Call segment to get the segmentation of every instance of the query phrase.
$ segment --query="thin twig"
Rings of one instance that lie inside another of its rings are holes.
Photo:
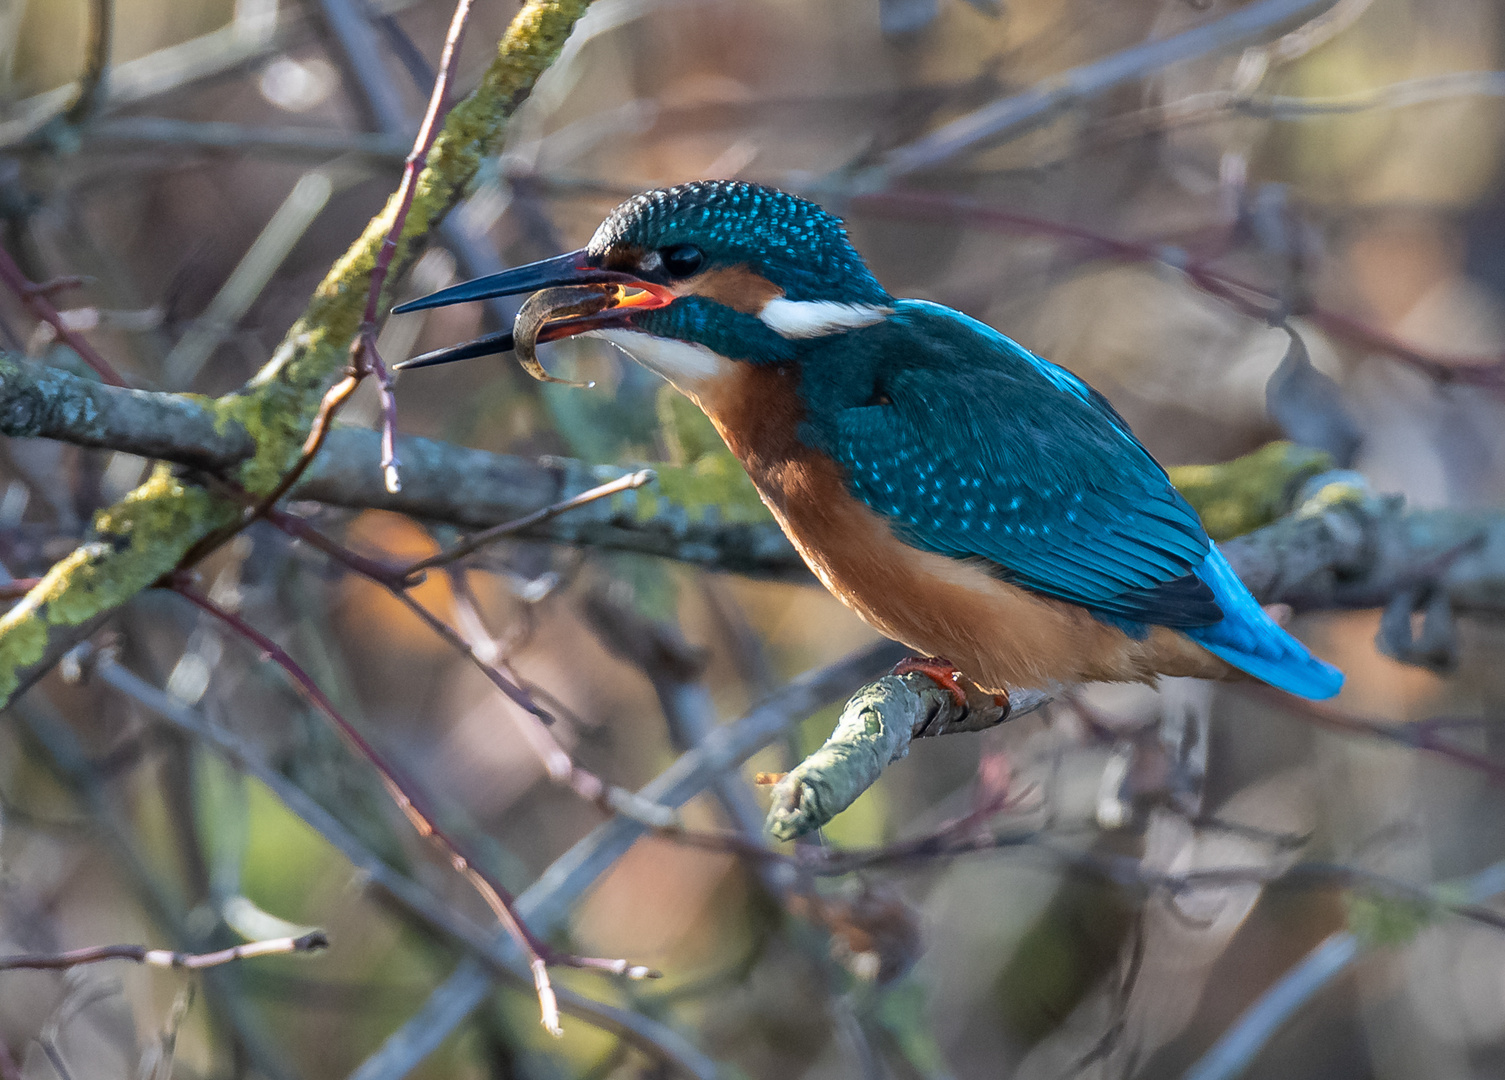
[[[640,797],[676,809],[800,719],[848,693],[902,657],[902,647],[886,641],[795,678],[736,721],[713,729],[701,745],[689,751],[637,793]],[[649,829],[640,821],[620,815],[598,827],[557,860],[518,899],[519,909],[546,933],[561,927],[574,902]],[[434,995],[444,1004],[412,1019],[396,1032],[352,1075],[363,1080],[393,1080],[411,1071],[415,1045],[432,1051],[488,996],[493,976],[477,963],[462,964]]]
[[[918,140],[889,151],[873,169],[870,184],[882,184],[902,176],[941,165],[964,152],[977,150],[1036,128],[1078,104],[1097,97],[1130,80],[1147,76],[1174,63],[1225,50],[1264,35],[1278,26],[1331,7],[1337,0],[1259,0],[1216,20],[1168,38],[1147,42],[1052,77],[1025,91],[993,103],[957,119]]]
[[[1434,754],[1455,764],[1482,773],[1493,783],[1505,783],[1505,761],[1472,751],[1441,736],[1446,725],[1418,721],[1407,723],[1389,723],[1356,717],[1328,704],[1297,698],[1254,684],[1242,688],[1245,692],[1285,709],[1293,711],[1301,718],[1318,726],[1348,734],[1375,738]]]
[[[0,971],[21,969],[38,970],[59,970],[111,960],[126,960],[152,967],[195,970],[213,967],[244,959],[270,955],[318,951],[329,947],[328,936],[322,931],[313,931],[298,937],[287,937],[252,942],[213,952],[199,954],[178,952],[139,945],[96,946],[52,954],[24,954],[0,957]]]
[[[458,913],[453,904],[441,900],[434,893],[381,860],[339,820],[304,791],[266,763],[245,739],[215,724],[132,673],[109,656],[91,651],[87,659],[99,680],[163,718],[176,729],[202,742],[238,770],[257,780],[359,870],[370,888],[416,920],[439,931],[482,961],[493,974],[521,986],[529,985],[532,977],[518,963],[501,940]],[[649,1055],[666,1061],[697,1080],[716,1080],[715,1065],[674,1031],[649,1017],[588,999],[563,987],[558,992],[562,1011],[624,1038]]]
[[[252,519],[263,516],[302,476],[322,446],[335,417],[365,376],[373,373],[378,380],[383,416],[381,443],[381,463],[386,489],[394,493],[400,489],[396,448],[396,408],[390,374],[377,349],[376,330],[381,298],[413,201],[417,181],[452,103],[448,93],[453,64],[473,0],[457,0],[426,114],[410,153],[405,160],[392,222],[373,263],[361,325],[352,345],[350,372],[327,391],[297,460],[252,514]]]
[[[1505,72],[1485,72],[1454,72],[1417,78],[1354,93],[1324,97],[1273,95],[1224,90],[1193,94],[1176,100],[1115,116],[1091,127],[1094,142],[1117,141],[1160,131],[1190,127],[1236,115],[1279,121],[1297,121],[1383,109],[1398,109],[1467,97],[1505,97]]]
[[[533,934],[515,911],[514,898],[491,874],[471,861],[455,840],[438,826],[436,815],[426,807],[417,787],[410,782],[344,717],[318,685],[281,647],[234,613],[224,609],[180,579],[173,582],[173,590],[253,643],[287,674],[294,685],[378,773],[388,793],[420,835],[432,841],[489,906],[503,928],[524,953],[533,976],[543,1027],[556,1037],[562,1035],[558,1006],[548,971],[550,965],[596,970],[636,979],[659,977],[659,973],[639,965],[630,965],[626,960],[575,956],[558,952]]]
[[[410,579],[428,569],[450,564],[499,539],[511,536],[557,517],[564,513],[603,498],[642,487],[656,479],[653,469],[642,469],[597,486],[517,519],[497,525],[469,537],[436,554],[420,560],[408,567],[406,576]]]
[[[323,161],[347,155],[385,165],[403,162],[411,148],[409,142],[382,134],[296,126],[260,126],[221,121],[198,121],[156,116],[127,116],[95,121],[81,132],[84,151],[129,151],[143,148],[159,153],[203,151],[219,155],[227,151],[248,155],[308,161]]]
[[[524,689],[491,663],[455,630],[408,594],[410,580],[406,571],[365,557],[320,533],[303,519],[273,507],[266,511],[267,520],[290,536],[304,541],[353,571],[384,587],[400,602],[442,638],[472,660],[487,678],[513,702],[528,713],[547,723],[553,719]]]
[[[98,110],[107,94],[107,83],[113,36],[114,12],[114,0],[92,0],[89,28],[88,57],[85,69],[79,81],[77,95],[63,115],[68,124],[81,124]]]
[[[1338,931],[1331,934],[1263,994],[1187,1073],[1184,1080],[1231,1080],[1241,1074],[1274,1033],[1321,989],[1350,966],[1363,950],[1359,938],[1350,931]]]
[[[902,216],[986,226],[1080,243],[1093,255],[1131,262],[1158,262],[1183,273],[1192,284],[1229,304],[1244,315],[1266,322],[1281,310],[1282,300],[1276,293],[1216,269],[1181,248],[1154,241],[1132,241],[1110,237],[1082,227],[1005,210],[975,199],[932,192],[895,191],[854,195],[850,204],[854,211],[882,216]],[[1350,316],[1311,305],[1300,313],[1333,335],[1392,356],[1422,370],[1439,381],[1488,386],[1505,385],[1505,360],[1499,357],[1447,356],[1421,351],[1387,333]]]
[[[1185,1080],[1231,1080],[1243,1074],[1285,1022],[1364,953],[1369,943],[1347,929],[1330,934],[1299,963],[1267,989],[1185,1074]],[[1501,892],[1504,864],[1496,863],[1461,881],[1444,883],[1430,890],[1431,897],[1462,895],[1465,905],[1474,906]]]
[[[571,791],[583,800],[592,804],[608,817],[619,813],[655,828],[671,828],[680,822],[676,811],[640,797],[624,788],[609,783],[577,763],[555,737],[545,722],[536,715],[528,715],[521,722],[524,738],[538,757],[551,781]],[[471,653],[485,658],[492,663],[506,663],[499,655],[496,643],[472,597],[464,587],[461,580],[452,580],[462,628],[469,626],[472,632],[458,631]],[[453,574],[452,578],[461,579],[461,574]]]
[[[106,382],[123,388],[129,384],[92,345],[68,325],[49,297],[50,290],[30,281],[4,246],[0,244],[0,279],[34,316],[51,327],[56,339],[69,347]]]
[[[297,460],[267,495],[250,510],[242,527],[263,516],[297,483],[319,452],[332,428],[334,418],[361,382],[361,374],[352,368],[341,379],[330,386],[322,399]]]
[[[406,160],[398,192],[398,204],[392,226],[377,255],[371,274],[367,303],[357,341],[354,366],[359,373],[373,372],[378,380],[383,413],[381,465],[388,490],[394,493],[400,489],[399,464],[395,448],[396,408],[390,373],[377,349],[376,332],[381,297],[412,202],[419,173],[426,163],[433,142],[452,103],[449,94],[454,59],[457,55],[473,0],[457,0],[428,105],[411,153]]]

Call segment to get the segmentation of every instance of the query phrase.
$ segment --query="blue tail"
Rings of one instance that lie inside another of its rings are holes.
[[[1222,622],[1183,631],[1187,636],[1232,665],[1280,689],[1310,699],[1327,699],[1337,694],[1344,683],[1344,673],[1312,655],[1301,643],[1289,635],[1265,613],[1214,544],[1197,574],[1211,588],[1225,615]]]

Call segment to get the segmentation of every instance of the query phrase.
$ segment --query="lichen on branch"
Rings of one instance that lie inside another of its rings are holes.
[[[906,756],[912,739],[968,731],[980,731],[1036,710],[1050,700],[1050,694],[1031,690],[1017,691],[1007,704],[958,704],[953,695],[925,673],[888,674],[864,686],[848,701],[833,732],[823,746],[775,784],[766,823],[767,831],[778,840],[792,840],[826,824],[867,790],[890,763]]]
[[[80,548],[52,567],[33,592],[0,620],[0,705],[5,704],[102,618],[181,563],[232,534],[243,519],[241,507],[160,465],[145,484],[97,516],[91,534]],[[373,265],[400,208],[394,197],[332,269],[268,363],[243,389],[211,403],[219,424],[225,430],[237,423],[254,442],[254,454],[237,467],[234,478],[254,496],[271,493],[298,457],[326,390],[348,365],[350,344],[361,326]],[[423,238],[461,197],[485,157],[498,151],[506,123],[559,52],[589,0],[530,0],[516,16],[478,87],[450,112],[420,175],[392,268],[399,272]]]

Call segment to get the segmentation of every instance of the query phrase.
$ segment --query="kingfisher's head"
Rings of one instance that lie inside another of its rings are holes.
[[[685,389],[737,362],[774,363],[795,360],[806,343],[884,320],[892,302],[850,243],[841,221],[815,204],[774,189],[737,181],[701,181],[643,193],[626,200],[606,217],[586,247],[567,254],[457,285],[395,308],[399,312],[567,286],[611,287],[597,309],[581,315],[577,306],[557,319],[544,318],[538,341],[582,334],[604,337]],[[399,366],[416,367],[505,351],[512,347],[511,334],[498,334],[422,356]]]

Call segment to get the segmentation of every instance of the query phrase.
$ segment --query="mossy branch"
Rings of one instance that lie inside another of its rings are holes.
[[[143,486],[95,517],[91,538],[52,568],[33,591],[0,620],[0,705],[8,702],[105,616],[179,566],[185,557],[233,534],[245,519],[240,505],[212,494],[162,463]],[[400,209],[395,196],[328,274],[265,368],[241,390],[212,403],[220,425],[239,424],[254,442],[254,453],[236,468],[236,480],[253,495],[269,494],[297,459],[326,389],[347,367],[351,342],[359,331],[376,256]],[[450,113],[420,175],[393,266],[399,271],[411,258],[417,246],[464,193],[485,157],[498,151],[507,121],[560,51],[572,28],[588,7],[588,0],[531,0],[514,19],[480,85]]]

